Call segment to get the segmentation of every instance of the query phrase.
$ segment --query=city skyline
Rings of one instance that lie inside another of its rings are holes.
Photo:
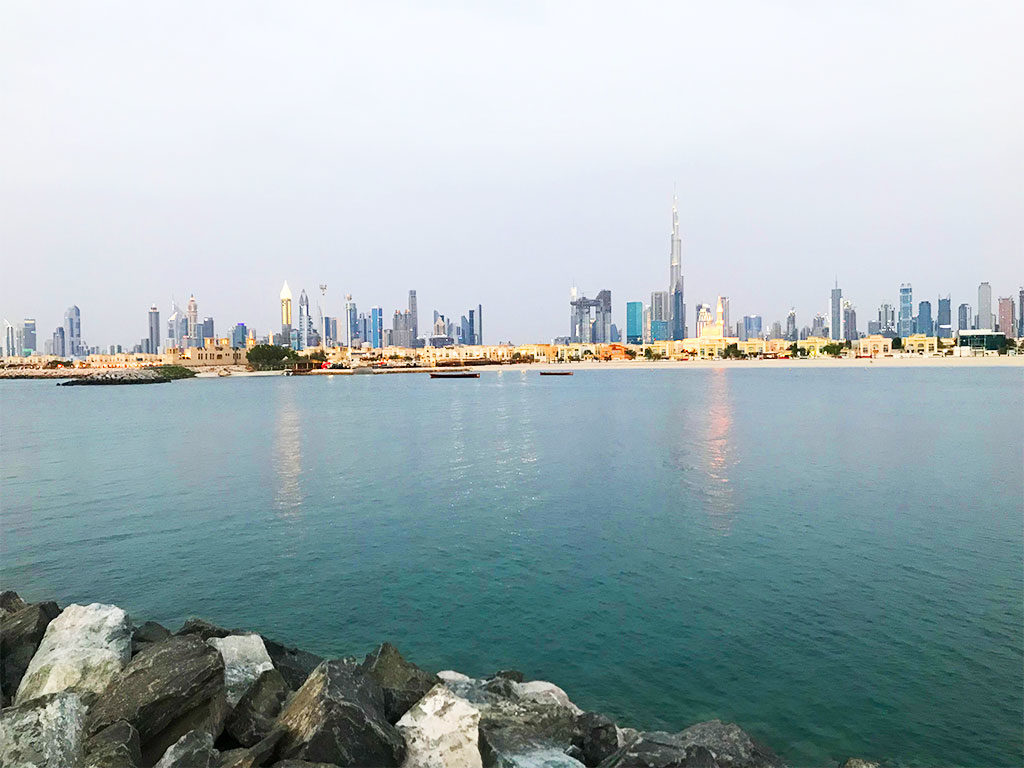
[[[382,307],[402,307],[407,289],[418,288],[421,307],[458,308],[470,300],[487,306],[489,339],[543,339],[564,333],[566,290],[613,291],[615,324],[623,327],[625,303],[666,289],[666,213],[677,185],[687,320],[692,335],[695,307],[730,295],[733,318],[756,313],[771,323],[795,307],[801,323],[827,308],[827,290],[836,277],[863,319],[893,296],[900,281],[913,281],[916,295],[972,301],[977,282],[990,281],[995,297],[1015,294],[1021,278],[1013,269],[1021,260],[1024,158],[1017,135],[1024,108],[1016,86],[1024,61],[1013,34],[1024,12],[1015,4],[923,14],[896,6],[868,25],[861,9],[835,7],[816,13],[751,3],[624,14],[596,5],[584,22],[567,7],[405,8],[399,28],[384,9],[315,4],[249,13],[226,6],[197,26],[186,11],[168,12],[115,3],[108,14],[73,5],[56,22],[43,6],[12,7],[0,32],[0,61],[12,75],[1,83],[0,244],[5,255],[0,314],[14,322],[32,316],[47,335],[72,303],[82,308],[86,338],[127,343],[146,336],[145,309],[196,296],[221,323],[273,328],[277,288],[286,276],[315,296],[318,284],[328,283],[327,312],[339,316],[345,293]],[[214,53],[201,64],[183,53],[198,47]],[[231,30],[234,48],[219,44]]]

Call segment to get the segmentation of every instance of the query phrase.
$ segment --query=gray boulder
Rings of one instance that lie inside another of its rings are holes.
[[[192,730],[184,735],[166,750],[162,757],[156,764],[155,768],[217,768],[219,761],[219,753],[214,747],[213,737],[207,732]]]
[[[0,617],[11,613],[15,613],[27,607],[27,603],[15,592],[10,590],[0,591]]]
[[[276,727],[285,731],[278,750],[278,757],[334,763],[340,766],[398,766],[406,753],[403,740],[395,727],[389,723],[385,715],[385,697],[380,685],[357,666],[347,661],[326,661],[315,669],[279,715]]]
[[[593,768],[607,758],[624,745],[620,732],[613,721],[608,717],[598,713],[587,712],[581,715],[576,720],[573,744],[579,752],[579,760],[589,768]]]
[[[280,672],[273,668],[264,672],[241,698],[228,718],[225,725],[225,731],[240,744],[246,747],[255,745],[269,733],[278,714],[290,691]]]
[[[522,683],[503,677],[486,680],[473,679],[456,672],[447,671],[438,673],[444,684],[458,696],[468,701],[480,711],[480,748],[485,766],[580,766],[580,762],[568,753],[577,737],[576,720],[583,712],[571,702],[563,690],[549,682],[537,681]]]
[[[676,734],[661,732],[643,732],[599,764],[601,768],[782,768],[783,762],[771,749],[758,743],[735,724],[713,720],[694,725]]]
[[[0,689],[7,695],[13,695],[17,690],[26,671],[44,636],[47,626],[61,612],[55,602],[43,602],[23,607],[19,610],[4,613],[0,619]],[[17,604],[9,599],[8,604],[13,607]]]
[[[151,643],[158,642],[171,636],[170,631],[158,623],[150,621],[146,621],[141,625],[133,629],[132,638],[132,654],[134,655]]]
[[[0,715],[0,766],[7,768],[67,768],[78,764],[82,753],[83,731],[85,708],[79,695],[69,692],[59,692],[38,697],[26,703],[4,709]]]
[[[131,655],[131,634],[128,615],[116,606],[94,603],[86,606],[73,604],[67,607],[47,625],[44,635],[23,676],[14,702],[19,704],[41,695],[72,689],[82,693],[100,693],[127,664]]]
[[[262,636],[265,647],[274,665],[282,675],[290,688],[297,691],[312,672],[324,659],[314,654],[292,647],[288,647],[280,643]]]
[[[302,760],[287,759],[273,764],[270,768],[338,768],[333,764],[314,762],[310,762]]]
[[[234,707],[259,676],[264,672],[273,669],[273,665],[260,636],[256,634],[238,634],[220,638],[211,638],[206,642],[219,651],[225,664],[225,681],[227,699],[230,706]]]
[[[218,768],[258,768],[266,765],[273,760],[276,754],[278,745],[284,733],[279,730],[274,730],[256,744],[246,749],[234,750],[223,754]]]
[[[228,711],[224,683],[224,664],[219,653],[197,636],[172,637],[151,645],[139,653],[98,698],[90,710],[87,725],[89,733],[95,733],[120,720],[131,723],[139,732],[144,765],[152,765],[172,745],[191,730],[206,732],[215,739],[221,733]]]
[[[195,617],[190,617],[185,622],[181,628],[174,634],[178,636],[195,635],[201,637],[204,641],[213,638],[223,638],[235,633],[233,631],[213,624],[201,618]]]
[[[440,680],[437,675],[424,671],[416,665],[405,660],[394,646],[389,643],[383,643],[367,656],[362,666],[363,671],[379,683],[384,692],[385,702],[385,714],[389,722],[395,723],[417,702],[425,696]]]
[[[95,734],[87,740],[84,747],[86,756],[84,763],[85,768],[137,768],[141,763],[141,755],[138,731],[127,721],[118,721]]]
[[[869,761],[858,758],[848,758],[839,768],[880,768],[880,763]]]

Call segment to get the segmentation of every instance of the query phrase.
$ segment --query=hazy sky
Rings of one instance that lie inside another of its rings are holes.
[[[568,331],[568,289],[612,290],[616,322],[624,326],[625,302],[668,287],[670,196],[678,185],[689,325],[697,302],[730,295],[733,318],[759,312],[768,324],[796,306],[800,326],[825,309],[834,275],[857,307],[862,330],[882,301],[896,302],[899,282],[912,281],[916,300],[946,293],[975,305],[978,281],[991,280],[994,296],[1014,294],[1024,278],[1024,2],[860,2],[468,3],[52,2],[1,0],[0,13],[0,316],[37,318],[42,344],[71,302],[81,306],[83,335],[88,344],[135,343],[146,334],[146,309],[196,293],[201,315],[214,315],[219,334],[241,320],[265,334],[278,323],[278,293],[285,278],[295,291],[328,283],[328,314],[340,314],[344,293],[352,293],[360,309],[404,307],[407,289],[418,289],[422,329],[433,308],[455,316],[482,302],[487,342],[547,340]]]

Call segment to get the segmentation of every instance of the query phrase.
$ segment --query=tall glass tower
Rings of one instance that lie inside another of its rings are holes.
[[[912,286],[908,282],[900,285],[899,296],[899,312],[898,335],[901,337],[906,338],[914,333]]]
[[[677,199],[674,194],[672,209],[672,226],[670,238],[670,283],[669,287],[671,322],[671,335],[673,340],[680,340],[686,338],[686,312],[684,298],[684,288],[681,264],[681,240],[679,232],[679,224]]]
[[[842,308],[842,291],[838,287],[837,281],[834,288],[831,292],[831,317],[830,336],[832,340],[841,340],[843,337],[843,330],[842,323],[843,319]]]

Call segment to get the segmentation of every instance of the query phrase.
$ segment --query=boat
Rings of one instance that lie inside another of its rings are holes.
[[[574,372],[570,371],[564,371],[561,370],[557,371],[541,371],[539,372],[541,376],[572,376]]]
[[[432,372],[429,374],[431,379],[460,379],[479,378],[480,374],[476,372],[467,372],[461,371],[459,372]]]

